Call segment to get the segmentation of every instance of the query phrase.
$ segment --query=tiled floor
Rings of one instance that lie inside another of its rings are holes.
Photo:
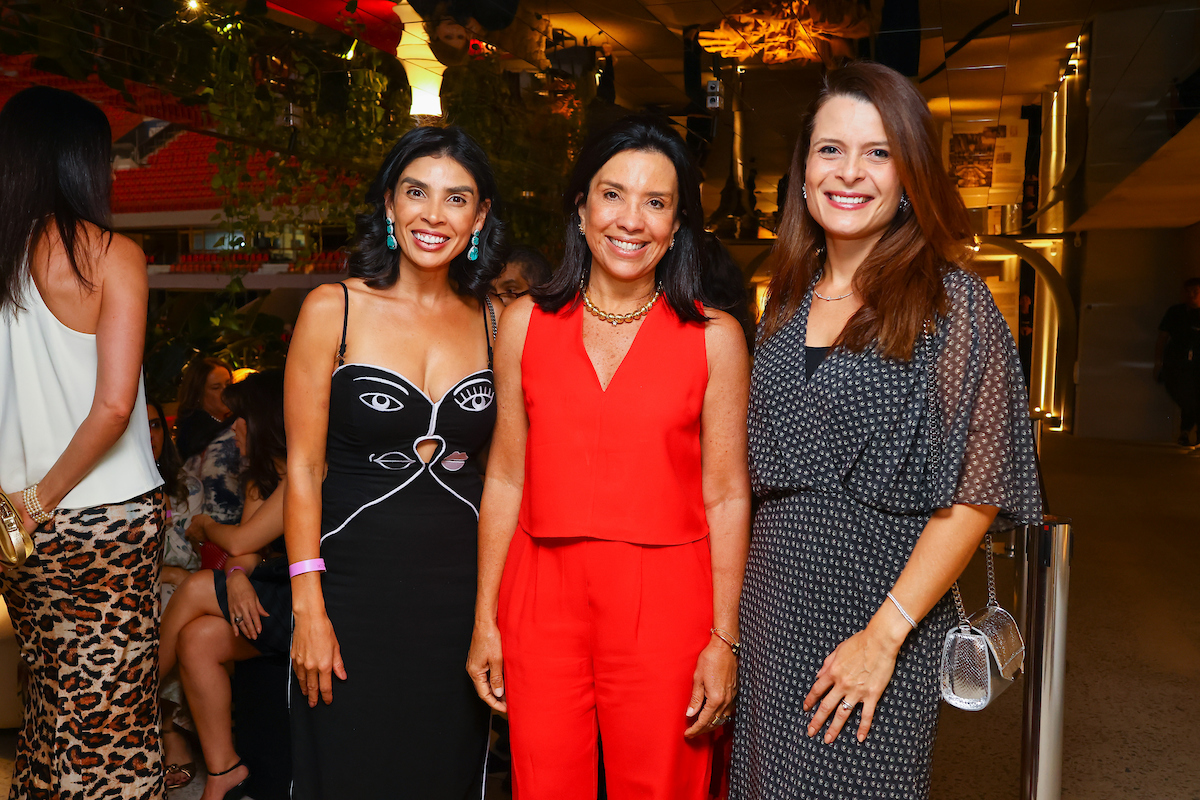
[[[1125,444],[1048,434],[1043,450],[1051,511],[1074,519],[1076,538],[1071,581],[1062,796],[1065,800],[1108,800],[1112,798],[1153,798],[1157,800],[1200,800],[1200,693],[1195,689],[1200,673],[1200,455],[1164,445]],[[943,713],[935,755],[932,800],[1011,800],[1019,795],[1021,685],[1004,694],[993,708],[974,714],[948,709]],[[984,595],[981,564],[974,563],[962,585],[968,607],[981,605]],[[0,731],[0,787],[10,778],[15,733]],[[171,800],[198,800],[202,791],[202,777],[185,789],[171,793]],[[504,800],[499,778],[489,782],[488,800]],[[1011,573],[1001,561],[1000,579],[1011,587]],[[1010,596],[1002,582],[1001,596]]]

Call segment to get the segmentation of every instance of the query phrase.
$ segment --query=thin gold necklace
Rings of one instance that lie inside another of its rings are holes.
[[[642,318],[650,311],[660,297],[662,289],[661,284],[657,285],[653,297],[636,311],[625,314],[616,314],[603,311],[594,305],[588,296],[586,288],[581,282],[581,291],[586,309],[592,314],[603,321],[608,322],[615,326],[619,324],[632,322]]]

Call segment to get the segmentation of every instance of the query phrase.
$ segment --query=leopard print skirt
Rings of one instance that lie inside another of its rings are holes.
[[[25,689],[24,726],[19,736],[10,799],[91,800],[95,798],[160,799],[164,794],[158,698],[158,631],[163,518],[163,492],[156,490],[126,502],[80,510],[61,510],[32,534],[37,549],[22,568],[5,572],[0,581],[29,679]]]

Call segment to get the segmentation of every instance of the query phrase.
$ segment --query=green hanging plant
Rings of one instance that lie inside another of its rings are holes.
[[[489,155],[502,194],[510,243],[539,247],[555,262],[562,256],[562,231],[561,194],[574,158],[584,137],[583,105],[572,81],[560,78],[536,78],[532,90],[523,96],[515,91],[496,58],[485,58],[445,70],[441,92],[446,122],[462,126]]]

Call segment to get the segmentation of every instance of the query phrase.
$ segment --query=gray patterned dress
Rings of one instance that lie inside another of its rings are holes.
[[[854,737],[862,707],[856,707],[842,734],[830,745],[804,734],[811,715],[801,705],[828,653],[867,624],[899,576],[933,511],[959,502],[1000,506],[996,529],[1042,519],[1025,386],[1012,337],[983,280],[955,268],[944,278],[949,310],[933,332],[919,340],[912,361],[887,360],[876,353],[833,350],[809,380],[805,376],[805,334],[811,291],[789,324],[759,347],[753,373],[749,421],[751,472],[757,507],[741,606],[742,660],[729,800],[926,798],[940,698],[937,670],[942,642],[954,615],[950,596],[943,597],[901,647],[893,679],[880,700],[870,733],[862,745]]]

